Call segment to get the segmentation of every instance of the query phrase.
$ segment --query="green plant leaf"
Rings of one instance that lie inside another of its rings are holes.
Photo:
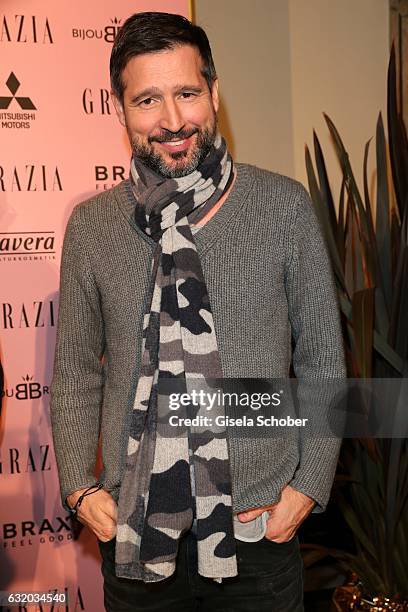
[[[387,104],[388,130],[389,144],[392,174],[395,192],[400,217],[402,220],[406,207],[408,192],[408,149],[407,136],[404,124],[398,110],[397,97],[395,48],[393,43],[392,45],[388,69]]]
[[[387,174],[387,160],[385,136],[381,114],[380,112],[377,124],[376,135],[377,180],[377,200],[376,223],[376,237],[381,285],[383,291],[387,313],[387,320],[391,311],[392,299],[392,278],[391,255],[390,214]],[[380,330],[385,336],[388,332],[388,329],[384,330]]]
[[[344,270],[345,258],[345,227],[346,223],[345,214],[345,183],[343,178],[341,186],[339,201],[339,212],[337,228],[336,239],[337,244],[340,245],[339,250],[339,254]]]
[[[396,531],[398,519],[397,512],[397,500],[396,496],[398,483],[399,470],[399,466],[402,444],[402,440],[394,437],[391,441],[391,451],[388,465],[387,474],[386,509],[385,516],[386,538],[387,576],[390,587],[394,581],[394,568],[393,559]]]
[[[306,145],[305,150],[305,158],[308,178],[309,190],[316,214],[319,220],[326,242],[337,281],[345,290],[345,285],[341,262],[328,217],[327,210],[319,189],[314,171],[310,154],[308,147]]]
[[[365,286],[370,287],[375,285],[375,269],[372,249],[370,243],[370,236],[366,212],[355,179],[350,163],[348,154],[345,148],[338,132],[334,124],[327,115],[323,113],[334,143],[336,153],[342,169],[346,187],[350,197],[357,207],[359,224],[360,238],[364,250],[365,268],[367,279]]]
[[[328,556],[328,549],[323,550],[316,550],[302,551],[302,556],[304,567],[307,569]]]
[[[399,517],[403,518],[408,515],[408,447],[408,442],[405,438],[405,443],[403,451],[401,454],[400,463],[398,483],[398,490],[397,495],[399,503],[397,512]],[[408,547],[407,549],[407,557],[408,555]],[[408,518],[407,521],[408,524]],[[407,565],[408,568],[408,562]]]
[[[334,237],[337,238],[337,232],[338,224],[336,212],[329,182],[327,174],[325,162],[322,150],[317,136],[315,130],[313,130],[313,136],[316,166],[318,173],[320,188],[322,199],[325,204],[331,229]],[[336,241],[337,247],[341,260],[343,259],[342,252],[344,249],[344,243]]]
[[[397,374],[402,375],[404,364],[403,360],[393,349],[387,341],[374,330],[373,339],[373,344],[374,348],[391,366]],[[352,322],[352,310],[351,303],[345,294],[339,293],[339,302],[341,311],[349,323],[350,325]]]
[[[363,548],[364,548],[373,559],[375,559],[377,555],[374,547],[369,536],[368,536],[360,522],[359,518],[349,504],[345,503],[341,503],[341,507],[343,515],[346,521]]]
[[[401,387],[408,385],[408,142],[405,127],[397,108],[395,70],[395,50],[391,54],[388,76],[388,127],[391,166],[397,205],[394,201],[392,188],[387,175],[387,147],[381,113],[376,125],[377,214],[374,228],[373,204],[370,199],[368,173],[369,140],[365,145],[363,170],[364,186],[364,202],[358,189],[347,152],[334,124],[328,116],[324,114],[343,174],[339,202],[339,216],[335,214],[326,165],[318,138],[314,132],[315,156],[320,186],[316,178],[309,152],[306,153],[306,165],[315,207],[325,233],[335,270],[349,374],[355,376],[392,378],[401,376]],[[389,410],[394,409],[394,438],[347,440],[343,442],[340,466],[343,471],[337,479],[335,492],[344,517],[354,536],[356,554],[333,553],[345,567],[354,569],[371,594],[384,593],[390,596],[407,593],[408,585],[408,440],[407,421],[408,401],[402,394],[398,401],[393,383],[384,395]],[[315,558],[327,553],[320,551]]]
[[[346,262],[348,257],[351,261],[351,267],[353,279],[353,293],[361,290],[365,288],[369,282],[366,275],[365,270],[366,269],[363,248],[361,241],[361,234],[359,228],[359,223],[358,214],[352,197],[349,198],[350,208],[350,239],[347,244],[346,251]]]
[[[389,335],[388,339],[395,349],[396,352],[403,357],[408,357],[408,319],[407,315],[408,309],[408,248],[405,244],[401,250],[395,281],[394,295]]]
[[[378,252],[376,235],[374,229],[372,210],[372,206],[369,194],[368,181],[368,158],[370,139],[366,144],[364,153],[363,172],[365,207],[367,218],[368,232],[369,240],[373,256],[376,274],[375,278],[377,286],[375,293],[375,326],[380,334],[387,336],[389,327],[389,312],[390,304],[387,306],[384,295],[383,280],[381,273],[380,256]],[[378,149],[378,132],[379,130],[377,125],[377,151]],[[378,163],[378,150],[377,152],[377,167]],[[379,151],[382,152],[382,147]]]
[[[374,289],[371,288],[358,291],[353,295],[352,302],[352,311],[354,334],[356,341],[357,360],[359,364],[360,373],[363,378],[371,378],[372,370],[372,352],[373,338],[374,316]]]
[[[392,268],[392,272],[393,286],[395,283],[395,278],[396,276],[401,249],[401,242],[402,238],[401,233],[401,225],[399,217],[396,208],[392,206],[391,211],[391,219],[390,223],[391,241],[391,252]],[[394,299],[394,287],[393,288],[393,301]]]
[[[350,199],[348,196],[346,214],[345,237],[345,249],[344,272],[347,296],[352,296],[355,289],[355,283],[353,263],[354,259],[352,255],[353,251],[353,237],[354,233],[353,226],[354,221],[353,217],[352,208],[350,204]]]

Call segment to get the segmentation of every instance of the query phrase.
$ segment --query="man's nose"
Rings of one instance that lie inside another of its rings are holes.
[[[160,127],[175,133],[184,127],[185,122],[182,115],[181,111],[177,104],[176,100],[166,100],[163,106],[163,110],[160,122]]]

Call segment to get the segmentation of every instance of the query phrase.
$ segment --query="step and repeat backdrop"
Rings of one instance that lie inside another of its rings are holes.
[[[102,611],[103,603],[99,556],[95,538],[85,529],[79,530],[61,505],[57,472],[50,427],[49,398],[58,310],[59,263],[65,226],[73,207],[96,192],[108,189],[128,175],[130,153],[125,134],[115,115],[109,92],[109,58],[115,35],[130,14],[147,10],[162,11],[191,15],[188,0],[88,0],[0,0],[0,351],[5,377],[5,386],[0,424],[0,591],[58,592],[68,596],[68,604],[22,606],[20,610]]]

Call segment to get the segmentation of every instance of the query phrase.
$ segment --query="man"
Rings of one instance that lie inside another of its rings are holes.
[[[295,438],[228,439],[224,430],[194,430],[167,439],[163,432],[158,382],[170,377],[182,381],[227,378],[287,378],[294,338],[293,366],[296,376],[303,380],[344,376],[342,345],[334,287],[328,259],[311,203],[303,187],[291,179],[244,164],[234,164],[217,129],[218,82],[207,38],[203,30],[180,16],[161,13],[139,13],[129,18],[118,34],[111,55],[112,98],[120,121],[126,128],[133,151],[130,179],[76,207],[68,223],[63,250],[58,336],[51,399],[53,431],[63,500],[98,537],[103,563],[106,610],[249,610],[302,611],[302,567],[296,530],[313,508],[321,511],[327,504],[338,454],[338,441],[311,439],[299,444]],[[94,472],[99,433],[102,439],[103,473],[98,487]]]

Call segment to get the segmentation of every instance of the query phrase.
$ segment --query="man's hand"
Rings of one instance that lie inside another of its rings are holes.
[[[280,501],[271,505],[243,512],[237,514],[238,519],[244,523],[254,519],[262,514],[266,509],[269,513],[269,518],[267,522],[266,538],[275,542],[280,543],[289,541],[295,534],[300,525],[310,513],[315,505],[315,501],[288,485],[282,491]]]
[[[117,517],[117,505],[112,497],[107,491],[102,489],[89,495],[85,496],[77,512],[77,517],[79,521],[90,528],[101,542],[105,542],[111,539],[116,535]],[[67,501],[71,509],[75,505],[80,496],[87,489],[80,489],[67,497]]]

